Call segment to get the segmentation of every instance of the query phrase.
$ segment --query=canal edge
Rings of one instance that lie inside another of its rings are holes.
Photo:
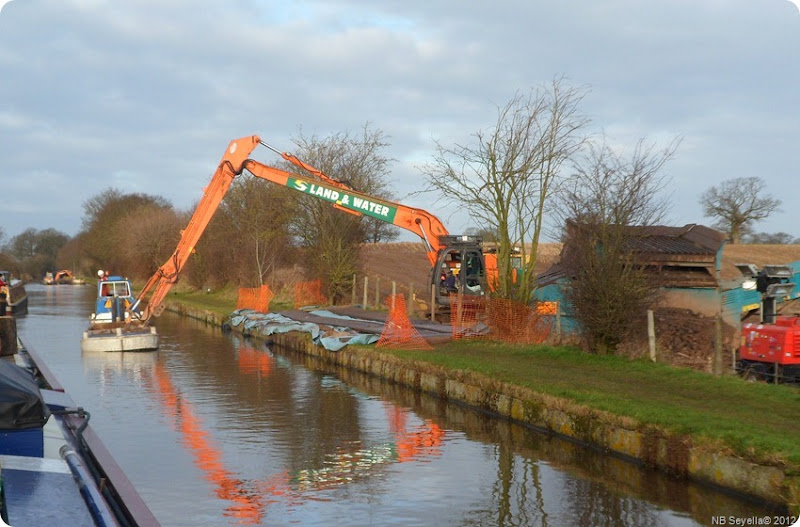
[[[329,364],[365,373],[442,399],[467,405],[548,433],[552,433],[587,446],[661,471],[672,476],[696,481],[738,494],[789,507],[793,511],[800,511],[800,472],[799,467],[762,464],[731,455],[722,447],[718,449],[709,444],[695,444],[691,436],[672,434],[653,425],[645,425],[632,418],[618,416],[526,388],[500,382],[471,372],[453,371],[427,364],[422,367],[376,350],[364,350],[347,347],[334,353],[314,343],[309,335],[297,331],[266,336],[255,334],[249,336],[263,340],[270,340],[277,346],[299,353],[315,357]],[[219,327],[229,318],[210,311],[194,309],[171,301],[167,306],[170,311]]]

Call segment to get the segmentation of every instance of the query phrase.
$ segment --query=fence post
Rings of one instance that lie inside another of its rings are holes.
[[[431,283],[430,309],[431,311],[431,322],[435,321],[435,313],[436,307],[435,309],[436,291],[436,285]]]
[[[380,289],[379,291],[380,278],[376,276],[375,287],[375,304],[376,308],[380,308],[381,305],[380,300]]]
[[[463,287],[460,287],[457,294],[457,322],[459,329],[462,327],[463,307]],[[452,305],[451,308],[452,310]]]
[[[652,310],[648,310],[647,313],[648,337],[649,345],[649,353],[651,361],[656,362],[656,342],[655,337],[654,318],[654,314]]]
[[[363,299],[363,308],[366,309],[368,308],[368,276],[364,277]]]
[[[410,316],[414,313],[413,301],[414,303],[414,287],[413,282],[409,282],[409,289],[407,305],[407,311]]]
[[[723,361],[722,352],[723,344],[722,317],[721,313],[717,313],[715,320],[714,358],[713,367],[714,375],[721,375],[723,372]]]
[[[396,281],[392,281],[392,292],[391,309],[393,310],[395,309],[395,305],[396,285]]]
[[[351,304],[355,306],[356,300],[356,294],[357,280],[356,273],[353,274],[352,287],[352,299]]]
[[[561,315],[560,306],[560,302],[556,300],[556,333],[558,338],[561,339],[562,335]]]

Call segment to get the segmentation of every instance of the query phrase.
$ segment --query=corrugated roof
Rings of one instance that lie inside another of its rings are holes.
[[[701,246],[690,240],[680,237],[657,235],[645,235],[647,236],[631,238],[626,245],[628,249],[638,253],[680,254],[689,255],[711,255],[716,254],[716,250]]]
[[[698,224],[688,224],[682,227],[655,226],[631,228],[639,235],[630,238],[629,247],[636,252],[642,252],[668,254],[697,255],[715,255],[725,241],[725,235],[719,231]]]
[[[681,227],[660,226],[628,227],[633,235],[627,242],[629,249],[637,254],[640,264],[654,267],[654,272],[668,287],[715,287],[716,256],[726,239],[725,234],[704,226],[693,224],[688,224]],[[540,285],[553,283],[563,276],[563,269],[557,263],[539,276]],[[579,227],[573,224],[574,229]]]

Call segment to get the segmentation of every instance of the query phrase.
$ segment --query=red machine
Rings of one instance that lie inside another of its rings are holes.
[[[743,324],[741,333],[742,343],[739,349],[736,369],[738,373],[750,379],[772,382],[800,382],[800,316],[777,316],[777,299],[782,298],[789,298],[796,284],[788,281],[793,277],[793,269],[788,266],[765,266],[763,270],[756,272],[754,266],[747,266],[752,270],[751,276],[756,279],[756,288],[762,295],[761,322]],[[746,266],[740,264],[740,270]]]
[[[767,324],[753,323],[742,325],[742,345],[739,350],[739,361],[743,373],[747,373],[752,377],[765,379],[777,376],[778,380],[800,380],[800,318],[795,317],[779,316],[774,324]]]

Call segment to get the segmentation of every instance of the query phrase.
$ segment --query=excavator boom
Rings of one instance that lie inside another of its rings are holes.
[[[448,232],[440,220],[429,212],[371,196],[352,189],[343,184],[331,183],[332,179],[314,179],[297,175],[248,159],[243,167],[257,177],[268,180],[291,189],[332,203],[335,207],[351,213],[372,217],[410,231],[419,236],[425,243],[429,261],[434,265],[440,248],[439,237],[446,236]]]
[[[371,196],[353,189],[347,183],[334,179],[290,154],[281,152],[265,143],[256,135],[235,140],[230,143],[202,197],[174,252],[147,282],[137,298],[134,308],[144,301],[148,303],[142,312],[141,320],[146,323],[154,316],[159,316],[164,310],[163,301],[171,287],[176,283],[185,264],[235,178],[246,169],[255,176],[332,203],[334,207],[352,214],[369,216],[392,224],[418,235],[425,243],[428,258],[432,266],[436,266],[438,254],[442,248],[440,237],[448,236],[448,231],[437,217],[425,211]],[[290,163],[310,173],[314,177],[306,177],[269,166],[249,158],[252,152],[260,144],[277,153]]]
[[[152,316],[159,316],[164,308],[162,303],[169,290],[176,282],[186,262],[236,176],[241,173],[244,162],[260,142],[258,135],[239,139],[231,142],[216,170],[186,228],[182,231],[180,240],[176,249],[170,257],[153,275],[144,286],[134,305],[138,305],[153,290],[152,296],[148,299],[146,308],[142,312],[142,319],[146,324]]]

